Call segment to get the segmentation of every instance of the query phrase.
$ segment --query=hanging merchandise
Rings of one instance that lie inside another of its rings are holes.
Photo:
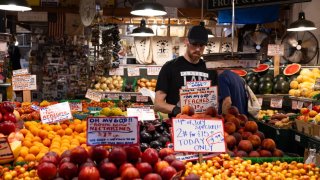
[[[134,44],[135,48],[134,49],[136,57],[136,60],[141,64],[151,64],[152,62],[152,51],[151,40],[150,38],[142,37],[135,37],[134,40]]]
[[[172,59],[173,52],[172,50],[173,48],[172,41],[171,37],[154,37],[152,41],[153,60],[157,65],[162,65],[166,63],[168,61]]]
[[[206,48],[205,46],[204,54],[217,53],[219,53],[220,47],[220,39],[222,38],[217,38],[218,37],[214,38],[209,38],[208,41]]]
[[[179,38],[180,42],[179,43],[179,56],[183,56],[185,54],[187,46],[186,47],[185,41],[184,43],[185,38]]]

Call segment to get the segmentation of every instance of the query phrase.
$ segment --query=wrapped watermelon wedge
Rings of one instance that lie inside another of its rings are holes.
[[[285,69],[283,70],[283,74],[287,76],[291,76],[296,74],[300,71],[301,67],[301,65],[296,63],[291,64],[287,65]]]
[[[267,73],[269,69],[269,65],[267,64],[259,64],[259,66],[258,67],[253,69],[253,72],[259,73],[259,75],[265,75]]]

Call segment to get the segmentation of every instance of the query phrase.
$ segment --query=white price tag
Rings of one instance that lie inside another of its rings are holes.
[[[263,102],[263,98],[262,97],[258,97],[260,98],[257,98],[260,105],[262,106]]]
[[[155,120],[155,113],[153,109],[149,108],[145,108],[141,107],[143,108],[127,108],[127,115],[130,116],[134,116],[138,117],[138,119],[139,121],[152,120],[152,121]]]
[[[113,68],[109,70],[109,75],[113,75],[124,76],[124,67],[123,66],[119,66],[119,68]]]
[[[270,105],[270,107],[275,108],[282,108],[283,100],[283,98],[271,98]]]
[[[301,140],[299,135],[295,135],[295,140],[298,142],[302,141]]]
[[[32,90],[36,90],[37,88],[36,79],[36,75],[22,75],[20,76],[13,76],[12,78],[12,82],[13,90],[15,91]]]
[[[114,100],[119,100],[119,94],[107,94],[107,99]]]
[[[298,101],[293,100],[291,101],[292,103],[292,107],[290,107],[294,110],[298,109]]]
[[[157,75],[155,76],[159,75],[159,73],[161,69],[162,68],[157,66],[153,66],[151,67],[147,67],[147,75]]]
[[[48,106],[40,109],[40,115],[42,123],[45,124],[56,123],[61,121],[68,120],[73,118],[72,115],[69,103],[67,102],[63,102],[65,103],[60,103]]]
[[[129,94],[122,94],[121,97],[122,100],[131,100],[131,95]]]
[[[127,73],[129,77],[136,76],[140,76],[140,71],[139,67],[128,67],[127,69]]]
[[[312,110],[313,104],[310,102],[304,102],[305,107],[306,107],[310,110]]]
[[[145,96],[140,95],[136,96],[136,102],[148,102],[148,96]]]
[[[304,102],[302,101],[298,101],[298,104],[297,109],[299,109],[303,108],[303,106]]]
[[[269,44],[268,47],[267,55],[270,56],[277,56],[275,55],[283,56],[284,54],[284,45],[273,44]]]
[[[88,89],[86,93],[85,97],[91,100],[98,102],[100,102],[104,95],[102,93],[89,89]]]

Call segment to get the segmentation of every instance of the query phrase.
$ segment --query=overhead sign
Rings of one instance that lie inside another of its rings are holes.
[[[275,55],[283,56],[284,54],[284,45],[272,44],[268,44],[268,48],[267,55],[270,56],[277,56]]]
[[[89,117],[87,120],[87,145],[93,146],[96,145],[133,145],[139,143],[138,138],[139,128],[138,117]]]
[[[192,88],[184,89],[180,89],[180,99],[181,107],[186,106],[184,105],[189,105],[193,107],[196,113],[200,113],[205,112],[205,111],[208,107],[212,107],[218,108],[218,91],[217,86],[212,86],[212,87]]]
[[[35,90],[37,89],[36,80],[36,75],[22,75],[20,76],[14,76],[12,77],[12,81],[13,91],[17,91],[30,90]]]
[[[205,152],[226,152],[226,146],[224,138],[224,133],[223,124],[222,120],[210,119],[183,119],[173,118],[173,129],[172,133],[174,146],[174,151],[181,152],[198,152],[196,153]]]
[[[71,119],[73,118],[72,115],[69,103],[67,102],[62,102],[64,103],[60,103],[48,106],[40,109],[40,114],[41,120],[43,124],[49,124],[58,122]]]
[[[234,0],[235,3],[235,7],[244,7],[261,6],[265,5],[282,4],[289,4],[305,2],[309,2],[312,0]],[[232,2],[233,0],[208,0],[208,10],[227,9],[231,8],[232,6]]]

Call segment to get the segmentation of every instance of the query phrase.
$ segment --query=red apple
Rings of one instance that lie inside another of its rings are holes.
[[[96,167],[96,165],[93,161],[89,162],[91,161],[86,161],[88,162],[83,163],[80,165],[79,166],[79,172],[85,167]]]
[[[121,179],[124,180],[131,180],[136,178],[140,178],[140,175],[138,170],[134,167],[129,167],[125,169],[121,174]]]
[[[5,113],[3,116],[3,120],[6,121],[10,121],[14,123],[18,122],[17,121],[16,118],[13,113]]]
[[[178,160],[174,160],[170,165],[175,168],[177,172],[181,171],[185,171],[185,165],[183,161]]]
[[[82,168],[79,174],[78,179],[79,180],[100,180],[100,175],[98,169],[96,167],[88,166],[83,168]]]
[[[98,164],[104,159],[108,156],[108,153],[104,146],[93,146],[91,150],[91,159],[97,163]]]
[[[59,176],[67,180],[71,180],[72,178],[77,176],[78,174],[78,169],[76,165],[72,163],[68,162],[66,162],[62,164],[59,168]]]
[[[72,162],[79,165],[80,164],[81,164],[87,161],[89,155],[88,154],[88,153],[85,148],[81,147],[82,146],[77,146],[77,147],[71,150],[71,153],[70,158],[71,162]]]
[[[114,147],[109,154],[108,158],[110,162],[112,162],[118,167],[119,167],[124,163],[125,163],[127,159],[127,155],[125,151],[122,147]]]
[[[44,163],[40,163],[37,167],[37,173],[40,178],[41,179],[45,179],[49,180],[54,179],[57,173],[57,167],[52,163],[46,162],[42,162]]]
[[[134,163],[138,162],[139,159],[141,155],[141,151],[139,146],[129,146],[125,147],[125,150],[127,154],[127,160],[132,163]]]
[[[59,168],[63,163],[67,162],[70,162],[70,157],[65,157],[61,159],[59,163]]]
[[[166,161],[159,161],[155,164],[154,169],[156,173],[160,173],[160,171],[164,168],[169,166],[169,163]]]
[[[147,162],[151,164],[152,166],[158,162],[158,153],[155,149],[151,148],[147,148],[142,154],[141,158],[142,162]]]
[[[160,177],[161,176],[163,180],[169,180],[177,173],[176,169],[171,166],[170,166],[163,168],[160,173]]]
[[[16,127],[14,123],[10,121],[3,121],[5,122],[1,122],[0,125],[0,133],[5,134],[3,135],[8,135],[13,132],[15,132]]]
[[[118,170],[114,163],[110,162],[103,162],[99,165],[99,169],[100,175],[101,177],[107,179],[113,179],[117,177],[118,175]]]
[[[119,170],[120,175],[126,168],[130,167],[134,167],[133,164],[129,163],[125,163],[121,165],[119,169]]]
[[[50,155],[46,155],[44,156],[43,156],[40,162],[40,163],[47,162],[52,163],[56,166],[57,166],[59,161],[55,156]]]
[[[59,156],[56,152],[50,151],[46,153],[45,156],[53,156],[58,160],[60,160],[60,157]]]
[[[140,162],[135,165],[135,166],[139,172],[141,178],[143,178],[148,174],[153,172],[152,166],[148,163],[146,162]]]
[[[162,180],[161,176],[158,174],[154,173],[150,173],[146,175],[143,180]]]
[[[174,153],[174,150],[171,148],[162,148],[159,152],[159,157],[162,159],[167,156]]]
[[[0,110],[2,114],[9,113],[13,113],[14,109],[14,107],[12,103],[8,101],[4,101],[6,102],[2,102],[0,105]]]
[[[176,161],[176,156],[173,154],[171,154],[165,157],[164,158],[163,160],[167,161],[170,165],[172,161],[173,162],[175,159]]]
[[[4,121],[3,120],[3,116],[1,112],[0,114],[0,122]]]

